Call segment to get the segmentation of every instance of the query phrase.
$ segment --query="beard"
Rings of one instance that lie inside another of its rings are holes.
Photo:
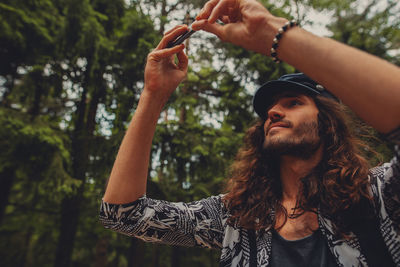
[[[319,132],[318,122],[315,121],[311,122],[304,122],[300,124],[295,128],[294,127],[291,136],[283,136],[283,137],[271,135],[271,136],[266,135],[263,145],[263,153],[270,156],[280,156],[287,155],[294,156],[299,158],[308,159],[317,151],[321,144],[321,140]],[[290,122],[287,124],[292,125],[292,123]]]

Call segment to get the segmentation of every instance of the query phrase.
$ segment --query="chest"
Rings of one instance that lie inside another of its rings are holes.
[[[278,215],[277,214],[275,230],[284,238],[288,240],[295,240],[303,238],[310,235],[314,232],[319,228],[317,214],[312,212],[307,212],[302,215],[296,218],[285,218],[284,214]]]

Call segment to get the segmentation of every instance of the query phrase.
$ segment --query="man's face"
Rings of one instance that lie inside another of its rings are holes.
[[[267,110],[267,118],[264,124],[264,129],[265,137],[263,147],[265,151],[277,155],[291,155],[306,158],[312,155],[320,146],[321,142],[318,129],[318,110],[312,98],[305,95],[291,92],[287,92],[276,97],[274,102]]]

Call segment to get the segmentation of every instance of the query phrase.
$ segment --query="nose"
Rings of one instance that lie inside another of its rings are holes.
[[[279,121],[285,117],[285,113],[283,111],[279,106],[280,105],[273,105],[267,112],[268,118],[273,122]]]

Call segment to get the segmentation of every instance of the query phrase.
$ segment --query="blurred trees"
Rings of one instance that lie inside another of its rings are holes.
[[[105,230],[98,224],[98,206],[119,145],[138,101],[143,84],[143,70],[147,54],[159,41],[164,30],[183,22],[190,24],[205,1],[164,1],[143,0],[139,1],[73,0],[0,0],[0,205],[0,266],[189,266],[218,266],[219,252],[193,248],[180,248],[149,244]],[[285,64],[276,64],[265,57],[219,41],[207,34],[196,33],[186,44],[190,61],[188,77],[174,93],[160,117],[152,149],[152,163],[149,169],[148,196],[173,201],[190,201],[220,193],[227,169],[240,145],[244,132],[254,118],[251,106],[252,93],[257,85],[295,69]],[[306,10],[314,9],[328,14],[331,18],[328,27],[334,38],[399,64],[399,7],[396,1],[369,1],[365,6],[354,9],[358,1],[281,1],[276,4],[262,1],[275,14],[308,22]],[[389,150],[384,146],[377,149],[389,155]],[[381,141],[372,145],[381,147]]]

